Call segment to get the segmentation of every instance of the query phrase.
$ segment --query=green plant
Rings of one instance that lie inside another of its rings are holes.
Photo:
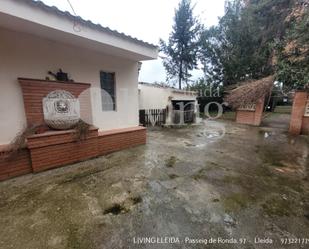
[[[18,133],[17,134],[10,144],[8,153],[5,153],[5,158],[7,158],[9,159],[15,156],[18,152],[20,150],[26,147],[26,141],[27,137],[28,137],[35,134],[39,126],[40,125],[29,125],[25,127]]]
[[[90,125],[82,120],[78,120],[80,121],[75,125],[75,131],[76,139],[81,141],[86,139],[89,133],[90,129]]]

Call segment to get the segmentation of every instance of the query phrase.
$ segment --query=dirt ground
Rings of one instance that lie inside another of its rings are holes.
[[[290,114],[275,113],[275,112],[273,113],[266,113],[262,123],[262,126],[275,128],[287,131],[289,128],[291,116]]]
[[[287,135],[284,131],[268,127],[262,128],[240,125],[227,121],[209,121],[203,125],[178,129],[160,128],[149,130],[147,145],[137,147],[66,167],[37,174],[24,176],[0,183],[0,249],[85,248],[206,248],[309,248],[309,184],[308,180],[309,166],[309,138],[304,136],[294,137]],[[152,243],[143,243],[145,238],[150,238]],[[281,245],[281,238],[284,242],[293,244]]]

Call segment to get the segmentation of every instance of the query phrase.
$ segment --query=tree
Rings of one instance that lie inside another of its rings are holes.
[[[202,63],[206,81],[215,84],[231,85],[249,78],[256,79],[261,78],[270,74],[272,69],[269,64],[270,50],[269,44],[264,44],[260,35],[260,28],[253,15],[250,9],[247,8],[243,1],[240,0],[226,1],[225,14],[219,21],[218,25],[205,30],[201,36],[201,47],[199,57]]]
[[[179,89],[181,89],[183,80],[188,84],[188,81],[191,76],[190,71],[196,68],[197,64],[198,38],[199,37],[200,25],[197,19],[193,14],[193,8],[190,0],[181,0],[178,7],[175,11],[173,30],[170,35],[167,43],[161,39],[160,42],[160,51],[164,53],[166,57],[163,60],[163,64],[166,70],[169,81],[173,79],[178,79]]]
[[[199,53],[199,57],[203,65],[206,82],[221,83],[225,85],[233,84],[248,79],[260,79],[274,73],[277,79],[287,87],[299,88],[309,83],[309,35],[308,31],[309,25],[308,2],[303,0],[230,0],[226,2],[225,15],[221,17],[217,26],[204,30],[201,36],[201,48]]]
[[[309,25],[309,10],[308,5],[302,4],[302,1],[297,1],[287,18],[286,17],[286,22],[288,26],[287,31],[281,43],[278,43],[276,52],[277,66],[276,71],[278,80],[293,88],[302,88],[306,87],[309,88],[309,31],[308,33]]]

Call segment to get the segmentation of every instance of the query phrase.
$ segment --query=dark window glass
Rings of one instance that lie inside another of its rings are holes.
[[[100,75],[101,94],[102,104],[102,110],[105,111],[112,111],[116,110],[116,104],[115,99],[116,101],[115,84],[115,73],[111,73],[103,72],[101,70]]]

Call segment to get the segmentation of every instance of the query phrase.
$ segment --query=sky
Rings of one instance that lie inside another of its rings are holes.
[[[83,19],[90,20],[95,23],[99,23],[102,25],[153,44],[158,45],[159,39],[167,40],[172,29],[174,14],[180,0],[86,0],[70,0],[71,3],[77,15],[81,16]],[[195,7],[194,11],[203,24],[209,27],[216,24],[219,16],[222,16],[224,12],[224,0],[191,0]],[[140,72],[139,81],[147,82],[151,83],[156,82],[166,82],[166,74],[161,59],[154,61],[144,61]],[[73,14],[72,10],[67,0],[42,0],[45,4],[58,7],[59,9],[68,11]],[[194,70],[192,78],[194,80],[202,76],[201,70]]]

